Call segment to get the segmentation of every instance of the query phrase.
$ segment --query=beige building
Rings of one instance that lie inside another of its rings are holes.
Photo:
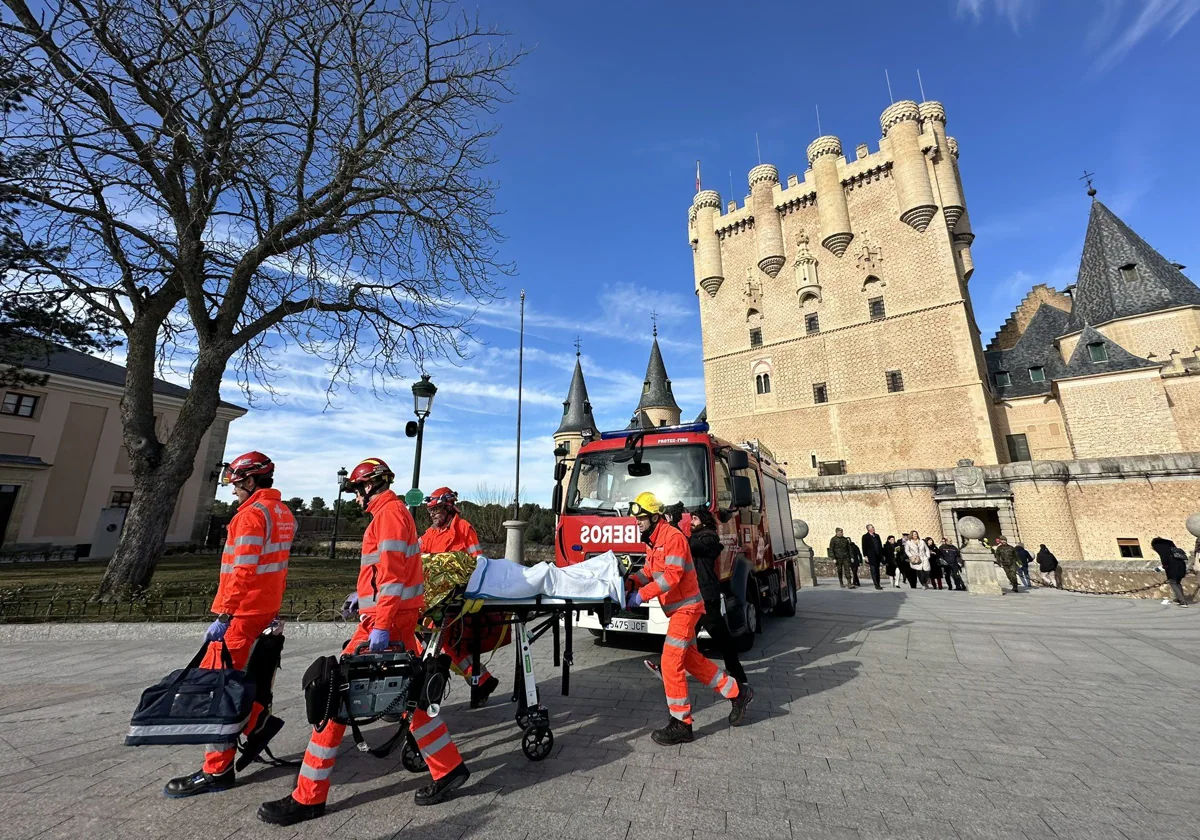
[[[119,405],[126,373],[122,367],[72,350],[60,349],[49,358],[29,361],[26,367],[49,375],[42,387],[0,389],[0,547],[6,551],[47,546],[75,547],[81,556],[88,556],[92,544],[108,544],[113,536],[97,538],[97,527],[124,521],[121,509],[129,505],[134,484],[122,437]],[[213,425],[200,445],[192,475],[181,492],[168,531],[167,542],[202,541],[216,490],[217,465],[222,459],[229,422],[247,413],[242,407],[222,402]],[[154,381],[158,434],[166,434],[181,408],[188,390],[161,380]]]
[[[971,306],[972,232],[957,161],[959,152],[941,103],[903,101],[884,110],[878,150],[859,144],[848,161],[837,137],[820,137],[808,146],[808,170],[782,180],[768,163],[750,170],[746,201],[724,204],[716,191],[698,191],[687,214],[701,318],[708,419],[717,435],[736,440],[760,439],[787,463],[796,510],[810,523],[814,546],[821,550],[836,527],[861,528],[870,521],[884,534],[916,528],[926,535],[957,537],[956,519],[968,513],[983,518],[991,535],[1052,545],[1062,559],[1143,557],[1154,534],[1190,542],[1182,521],[1200,502],[1200,289],[1098,201],[1093,201],[1077,283],[1065,292],[1036,286],[984,351]]]

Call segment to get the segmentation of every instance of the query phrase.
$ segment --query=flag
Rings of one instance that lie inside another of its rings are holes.
[[[696,193],[699,193],[701,190],[701,183],[700,162],[701,161],[697,160],[696,177]]]

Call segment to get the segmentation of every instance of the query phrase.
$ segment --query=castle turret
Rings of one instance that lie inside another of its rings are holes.
[[[953,229],[953,245],[958,262],[960,272],[964,281],[969,280],[974,270],[971,248],[974,238],[965,204],[965,196],[962,185],[962,180],[958,165],[959,147],[955,138],[947,136],[946,140],[948,153],[959,195],[963,205],[962,212]]]
[[[922,148],[920,126],[921,110],[915,101],[903,100],[888,107],[881,115],[881,126],[884,136],[889,142],[892,160],[892,177],[894,181],[900,210],[899,219],[920,232],[924,232],[937,210]]]
[[[838,171],[837,164],[843,153],[838,137],[826,135],[818,138],[809,145],[807,151],[808,162],[814,173],[820,229],[821,245],[839,257],[843,255],[853,236],[845,194]]]
[[[665,425],[676,425],[680,423],[681,411],[674,398],[670,380],[667,375],[655,331],[655,335],[652,346],[640,401],[635,411],[631,427],[653,427]]]
[[[957,174],[954,170],[954,161],[949,151],[948,138],[946,134],[946,114],[942,103],[935,101],[925,101],[919,107],[921,119],[926,131],[931,131],[937,145],[936,151],[931,157],[934,177],[940,197],[944,217],[949,231],[953,235],[957,223],[965,211],[964,202]]]
[[[702,289],[711,296],[715,296],[724,280],[722,262],[720,239],[715,229],[714,219],[720,212],[721,199],[718,192],[711,190],[702,190],[695,195],[689,214],[689,235],[693,250],[695,281],[698,289]]]
[[[761,164],[749,171],[750,203],[754,217],[754,226],[759,268],[770,276],[775,277],[785,262],[782,221],[775,207],[774,191],[779,185],[778,169],[771,164]]]
[[[577,358],[567,398],[563,403],[564,408],[561,423],[553,436],[556,446],[564,446],[567,451],[567,461],[574,459],[585,436],[599,438],[599,433],[594,418],[585,383],[578,351]]]

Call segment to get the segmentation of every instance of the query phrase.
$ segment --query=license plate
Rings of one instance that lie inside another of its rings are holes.
[[[617,617],[614,617],[606,628],[608,630],[630,632],[645,633],[649,632],[649,620]]]

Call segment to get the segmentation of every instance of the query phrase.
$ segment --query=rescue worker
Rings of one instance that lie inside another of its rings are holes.
[[[1008,544],[1005,536],[999,536],[997,540],[997,544],[994,551],[995,557],[995,563],[1003,569],[1015,594],[1019,591],[1017,571],[1020,565],[1020,560],[1014,547]]]
[[[432,525],[420,538],[420,549],[423,555],[447,552],[463,552],[475,557],[483,555],[479,539],[474,527],[463,517],[457,505],[459,496],[449,487],[441,487],[425,498],[424,502],[428,509]],[[499,684],[499,680],[481,665],[478,680],[472,679],[472,652],[474,633],[479,632],[484,638],[480,639],[481,648],[494,649],[507,642],[510,636],[508,624],[502,628],[466,629],[460,622],[456,626],[462,631],[458,638],[444,640],[442,648],[462,674],[471,687],[470,708],[477,708],[483,706]]]
[[[372,518],[363,537],[361,565],[357,588],[360,623],[342,653],[352,653],[365,641],[371,651],[383,651],[399,642],[409,651],[421,651],[415,632],[424,604],[424,581],[415,523],[405,503],[389,488],[395,476],[383,459],[370,458],[355,466],[345,485]],[[324,815],[336,757],[346,726],[330,720],[321,731],[314,731],[308,744],[293,793],[279,800],[263,803],[258,810],[259,819],[277,825],[291,825]],[[434,718],[419,708],[412,711],[411,732],[433,778],[433,783],[416,791],[415,804],[430,805],[443,801],[467,780],[470,774],[440,717]]]
[[[223,465],[221,486],[231,486],[240,505],[230,522],[221,562],[218,589],[210,610],[218,616],[205,632],[208,648],[200,668],[223,669],[221,641],[228,650],[234,670],[246,670],[256,641],[277,619],[285,590],[290,549],[295,532],[294,516],[273,487],[274,463],[262,453],[252,450]],[[227,790],[235,785],[236,735],[232,741],[208,744],[201,771],[168,781],[163,794],[177,798]],[[243,752],[251,758],[257,757],[283,726],[283,721],[271,715],[266,707],[256,699],[243,732],[247,739]],[[271,680],[278,662],[275,662],[263,679]]]
[[[854,588],[854,579],[855,575],[851,565],[852,551],[852,543],[844,534],[842,528],[836,528],[835,535],[830,541],[828,551],[830,559],[835,560],[840,586]]]
[[[704,606],[687,538],[667,521],[662,504],[652,492],[642,492],[629,506],[648,548],[644,566],[632,577],[636,585],[627,604],[632,609],[656,597],[669,620],[661,661],[661,673],[671,719],[666,727],[654,731],[651,736],[656,743],[666,746],[691,742],[693,735],[687,675],[691,675],[731,701],[732,707],[728,720],[731,726],[741,725],[753,696],[750,685],[742,686],[700,653],[697,647],[696,628],[704,613]]]

